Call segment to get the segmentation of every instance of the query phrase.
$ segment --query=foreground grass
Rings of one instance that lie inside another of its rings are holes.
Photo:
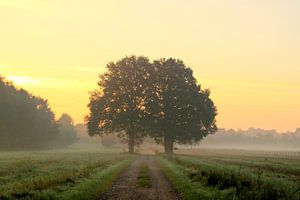
[[[119,175],[122,171],[128,167],[131,162],[130,160],[126,160],[118,163],[106,169],[98,171],[90,177],[84,180],[82,180],[74,187],[66,192],[61,194],[58,199],[66,199],[66,200],[70,199],[77,200],[75,199],[81,200],[96,199],[97,197],[111,186],[113,182]]]
[[[149,175],[149,168],[146,162],[142,162],[139,169],[139,174],[137,178],[139,180],[137,181],[139,186],[146,188],[150,188],[151,186],[151,179]]]
[[[300,200],[300,185],[295,178],[294,174],[290,174],[290,170],[285,170],[287,174],[278,173],[278,171],[273,171],[272,168],[268,168],[269,163],[267,159],[264,165],[261,161],[258,165],[265,166],[261,169],[253,168],[257,163],[254,162],[250,165],[229,164],[225,162],[213,161],[210,159],[202,159],[198,157],[186,156],[174,156],[172,157],[160,157],[159,160],[162,168],[166,175],[180,193],[183,195],[184,199],[273,199],[295,199]],[[238,164],[238,159],[235,160]]]
[[[293,181],[300,182],[300,157],[294,156],[280,156],[264,155],[254,151],[248,151],[242,152],[235,150],[236,151],[216,150],[205,150],[201,149],[199,150],[195,150],[189,151],[187,150],[179,152],[181,153],[179,154],[192,155],[195,157],[199,158],[199,161],[205,161],[206,165],[207,163],[216,164],[230,166],[238,166],[245,169],[251,169],[252,171],[256,171],[260,170],[264,173],[274,173],[269,176],[274,176],[274,174],[286,177]]]
[[[125,154],[116,154],[92,152],[91,153],[83,152],[33,152],[29,153],[0,154],[0,199],[93,199],[110,186],[112,182],[131,162],[136,156]]]
[[[179,193],[181,194],[184,199],[189,200],[199,200],[204,199],[202,200],[225,199],[233,199],[234,193],[234,191],[229,189],[229,190],[220,191],[214,188],[203,187],[201,184],[194,182],[190,179],[189,178],[185,172],[183,167],[179,166],[165,158],[162,157],[158,158],[161,167],[166,176]]]

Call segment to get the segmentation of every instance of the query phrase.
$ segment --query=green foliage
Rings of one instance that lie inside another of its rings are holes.
[[[130,162],[130,160],[124,160],[126,161],[119,162],[115,164],[110,167],[99,171],[94,173],[92,176],[85,179],[79,181],[76,185],[76,186],[62,194],[58,196],[58,199],[73,199],[84,200],[95,199],[112,185],[113,181],[118,177],[121,172],[129,166]]]
[[[151,99],[150,104],[145,106],[149,108],[149,113],[151,113],[151,119],[152,125],[151,129],[153,132],[152,136],[158,140],[163,137],[164,141],[165,151],[168,153],[173,153],[173,143],[185,144],[199,141],[209,134],[213,133],[217,130],[215,118],[217,114],[216,108],[209,96],[210,94],[209,90],[202,90],[194,77],[191,69],[185,66],[183,61],[170,58],[168,59],[161,59],[153,62],[154,72],[153,89],[148,98]]]
[[[139,174],[137,178],[138,185],[145,188],[150,188],[152,186],[151,181],[151,179],[149,175],[149,168],[146,162],[142,162],[140,165],[139,172]]]
[[[90,110],[90,115],[86,118],[90,135],[118,132],[120,137],[128,141],[131,152],[136,141],[142,138],[146,135],[153,137],[156,141],[160,141],[164,140],[165,150],[169,153],[173,153],[173,143],[176,142],[182,144],[190,143],[199,141],[207,135],[215,132],[217,128],[215,119],[217,112],[213,102],[209,97],[210,93],[209,90],[204,90],[198,85],[191,69],[187,67],[181,60],[176,60],[171,58],[158,60],[150,63],[148,58],[131,56],[132,57],[126,57],[116,62],[112,62],[107,65],[107,72],[100,76],[99,89],[95,91],[91,94],[89,106]]]
[[[149,62],[148,58],[131,56],[132,57],[126,57],[116,62],[117,63],[112,62],[107,65],[107,72],[100,76],[100,81],[98,82],[99,88],[91,94],[89,106],[90,112],[89,116],[87,117],[88,131],[91,136],[97,134],[102,135],[106,133],[118,132],[119,137],[128,141],[130,152],[133,152],[134,140],[143,136],[144,126],[142,126],[142,121],[145,114],[144,106],[145,102],[144,94],[147,87],[149,87],[148,81],[150,78],[147,71],[151,66]]]
[[[124,154],[107,154],[97,153],[69,152],[65,153],[61,152],[40,152],[38,153],[18,153],[3,155],[0,154],[1,161],[0,170],[0,198],[17,199],[89,199],[98,195],[110,186],[113,180],[117,177],[120,172],[124,170],[135,157],[135,156]]]
[[[54,118],[54,114],[51,110],[46,100],[33,95],[22,89],[18,89],[11,83],[7,81],[2,77],[0,77],[0,149],[26,149],[47,148],[48,143],[56,137],[58,133],[58,127]]]
[[[234,195],[234,191],[233,189],[229,189],[221,191],[215,188],[211,188],[203,187],[201,184],[193,182],[185,173],[183,168],[173,163],[168,160],[161,157],[159,159],[162,168],[167,177],[175,187],[179,193],[183,196],[184,199],[189,200],[201,200],[201,199],[205,200],[226,199],[233,199]]]
[[[242,168],[238,165],[223,164],[215,161],[205,160],[187,156],[175,156],[171,157],[160,158],[163,168],[171,181],[186,198],[187,199],[227,199],[229,194],[231,200],[232,199],[299,199],[300,196],[299,191],[300,185],[298,180],[286,174],[281,176],[277,172],[273,172],[272,169],[258,170],[250,167]],[[211,191],[206,194],[210,194],[213,198],[204,197],[197,196],[205,194],[205,192],[199,192],[202,194],[198,194],[197,191],[204,191],[202,190]],[[189,197],[188,194],[194,194],[196,197]]]

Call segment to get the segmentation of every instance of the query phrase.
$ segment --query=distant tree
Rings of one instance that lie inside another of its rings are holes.
[[[75,127],[75,129],[77,133],[78,136],[81,140],[90,139],[90,135],[89,137],[88,132],[86,124],[78,123],[80,124],[76,124]]]
[[[56,139],[56,143],[60,146],[66,146],[70,145],[74,143],[78,140],[77,133],[76,129],[75,128],[73,119],[67,114],[62,114],[62,115],[57,122],[59,126],[59,133]]]
[[[121,139],[128,141],[129,152],[133,153],[136,140],[141,140],[141,139],[145,133],[145,126],[143,126],[146,113],[145,108],[146,101],[145,94],[149,87],[151,78],[151,73],[148,71],[152,69],[151,64],[148,59],[148,58],[140,56],[141,57],[130,56],[132,57],[126,57],[116,62],[112,62],[107,65],[107,72],[101,75],[98,83],[99,89],[93,92],[90,97],[90,101],[89,105],[90,113],[86,119],[88,126],[89,135],[101,135],[116,132]]]
[[[209,90],[201,90],[200,84],[198,85],[191,69],[185,66],[181,60],[176,60],[171,58],[158,60],[153,62],[155,78],[152,84],[152,92],[147,93],[149,99],[146,104],[147,112],[151,113],[151,116],[148,121],[152,131],[151,135],[158,141],[162,141],[164,145],[166,153],[173,154],[173,143],[186,144],[199,141],[209,134],[213,133],[217,130],[215,118],[217,112],[213,102],[209,97],[210,93]]]
[[[28,93],[25,89],[17,89],[11,82],[7,81],[4,77],[0,77],[0,149],[26,149],[47,148],[50,141],[54,139],[58,134],[58,127],[55,121],[54,114],[51,110],[46,100]]]
[[[286,149],[290,149],[299,150],[300,146],[299,147],[300,141],[300,128],[293,132],[280,133],[275,130],[267,130],[256,128],[250,128],[246,130],[218,129],[217,133],[206,138],[203,141],[202,145],[209,147],[225,148],[254,149],[265,149],[263,150],[270,149],[275,150],[282,149],[280,150]]]

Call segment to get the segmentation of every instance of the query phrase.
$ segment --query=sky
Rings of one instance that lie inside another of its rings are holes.
[[[105,67],[108,62],[117,60],[127,55],[146,55],[152,60],[164,57],[175,57],[183,60],[187,66],[192,68],[199,84],[211,90],[211,96],[218,109],[217,125],[223,128],[245,129],[252,127],[277,130],[282,132],[295,130],[300,124],[300,1],[296,0],[181,0],[109,0],[105,1],[97,0],[0,0],[0,74],[15,82],[18,87],[22,87],[34,94],[47,99],[57,118],[63,113],[69,113],[77,123],[82,123],[88,112],[89,91],[96,89],[99,74],[105,72]]]

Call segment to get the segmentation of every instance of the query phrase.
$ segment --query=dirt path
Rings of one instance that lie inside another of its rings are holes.
[[[181,199],[174,189],[166,179],[161,170],[157,165],[153,157],[154,156],[141,156],[140,158],[133,162],[129,168],[116,180],[112,187],[101,196],[98,200],[177,200]],[[142,162],[147,162],[149,169],[149,175],[151,178],[152,188],[143,188],[137,184],[137,179],[139,172],[139,167]]]

